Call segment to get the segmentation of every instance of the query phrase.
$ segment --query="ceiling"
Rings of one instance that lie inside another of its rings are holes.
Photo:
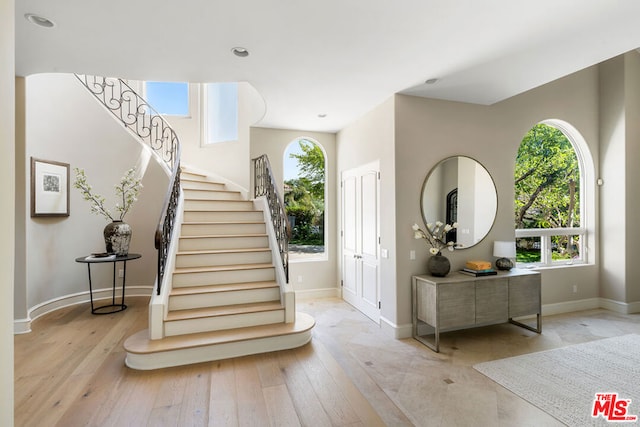
[[[396,93],[489,105],[625,52],[640,47],[639,0],[484,0],[437,1],[433,0],[233,0],[135,0],[21,0],[16,2],[16,74],[22,76],[45,72],[71,72],[122,77],[130,79],[202,82],[243,81],[251,83],[264,98],[267,113],[256,126],[333,132],[338,131]],[[35,26],[23,18],[26,13],[36,13],[56,23],[52,29]],[[230,52],[237,45],[249,50],[250,56],[239,59]],[[439,79],[435,84],[425,84],[428,79]]]

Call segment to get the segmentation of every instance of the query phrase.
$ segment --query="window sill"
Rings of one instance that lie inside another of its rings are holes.
[[[569,268],[584,267],[591,267],[596,264],[580,261],[582,262],[577,262],[569,264],[553,264],[549,265],[533,264],[517,264],[515,268],[526,270],[548,270]]]

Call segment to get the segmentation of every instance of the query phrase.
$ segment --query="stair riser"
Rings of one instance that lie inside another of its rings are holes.
[[[204,200],[243,200],[241,194],[238,192],[216,191],[202,191],[198,190],[184,189],[184,194],[185,198],[191,199]]]
[[[237,249],[260,248],[268,247],[268,240],[266,236],[259,236],[257,237],[213,237],[191,238],[181,238],[179,241],[179,251],[215,250],[232,249]]]
[[[225,284],[265,281],[275,281],[275,272],[272,266],[267,268],[261,268],[246,270],[215,271],[211,272],[177,273],[173,273],[173,288],[188,286]]]
[[[250,327],[268,324],[272,324],[284,322],[284,309],[263,312],[245,313],[233,315],[220,316],[165,322],[165,336],[171,336],[210,331],[231,329],[243,327]]]
[[[260,251],[258,252],[224,253],[216,254],[195,254],[183,255],[179,254],[176,259],[176,267],[180,268],[191,267],[219,266],[226,265],[251,264],[272,263],[272,256],[270,251]]]
[[[272,301],[280,299],[280,291],[278,287],[273,288],[244,290],[221,292],[214,292],[202,294],[170,296],[169,301],[169,310],[180,310],[210,307],[216,307],[229,305],[255,303]]]
[[[209,212],[205,211],[184,211],[184,222],[213,222],[236,221],[264,221],[263,213],[260,211],[244,211],[240,212],[232,211],[213,211]]]
[[[217,211],[232,210],[245,211],[254,210],[253,202],[242,200],[237,201],[225,200],[185,200],[185,210],[194,210]]]
[[[266,234],[266,227],[264,223],[250,224],[233,223],[229,224],[183,224],[181,228],[181,236],[196,236],[219,235],[231,235],[254,234]]]
[[[211,182],[201,181],[190,181],[182,180],[181,183],[183,189],[186,190],[194,189],[197,190],[225,190],[226,188],[224,184]]]

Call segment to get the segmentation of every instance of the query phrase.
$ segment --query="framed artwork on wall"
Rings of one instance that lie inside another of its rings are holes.
[[[31,157],[31,217],[44,217],[69,216],[69,164],[53,161],[38,159]]]

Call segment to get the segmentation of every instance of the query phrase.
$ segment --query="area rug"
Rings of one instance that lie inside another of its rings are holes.
[[[638,416],[640,426],[640,335],[633,334],[619,337],[604,339],[576,345],[478,364],[474,368],[491,379],[569,426],[634,425],[630,421],[617,419]],[[596,412],[597,417],[592,417],[596,394],[601,394]],[[632,402],[619,403],[627,398]],[[613,405],[606,402],[612,400],[617,401]]]

